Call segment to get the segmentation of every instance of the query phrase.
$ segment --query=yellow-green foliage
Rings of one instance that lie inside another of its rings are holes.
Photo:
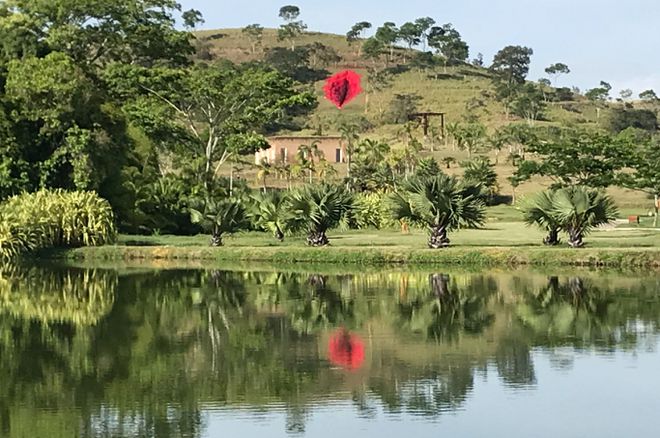
[[[356,226],[361,229],[366,228],[374,228],[378,229],[394,227],[399,223],[392,219],[386,207],[385,198],[386,194],[380,192],[375,193],[363,193],[356,195],[354,203],[353,218]]]
[[[109,203],[92,192],[68,192],[61,190],[44,190],[37,192],[15,196],[0,205],[0,259],[7,260],[20,254],[42,248],[60,247],[100,246],[114,241],[116,234],[113,213]]]

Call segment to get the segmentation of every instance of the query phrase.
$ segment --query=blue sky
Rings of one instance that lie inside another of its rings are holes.
[[[277,12],[283,4],[295,4],[301,8],[301,18],[313,30],[343,34],[357,21],[368,21],[377,26],[386,21],[393,21],[399,25],[421,16],[430,16],[440,23],[453,23],[470,46],[472,58],[480,51],[488,64],[499,49],[507,45],[526,45],[534,50],[530,80],[544,76],[544,68],[555,62],[567,63],[573,72],[559,81],[560,85],[579,86],[582,90],[596,86],[602,80],[610,82],[617,94],[619,89],[630,88],[636,93],[651,88],[660,94],[660,0],[548,0],[544,1],[506,0],[406,0],[402,1],[386,0],[371,1],[357,0],[340,0],[322,2],[311,0],[254,0],[250,1],[208,0],[179,0],[185,9],[192,8],[200,10],[205,16],[207,29],[242,27],[251,23],[258,23],[266,27],[277,27],[280,23]]]

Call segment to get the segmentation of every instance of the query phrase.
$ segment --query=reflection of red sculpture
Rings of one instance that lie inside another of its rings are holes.
[[[365,353],[365,349],[363,341],[356,335],[350,334],[346,329],[342,329],[331,336],[328,349],[329,357],[330,362],[338,366],[351,370],[355,370],[361,367],[364,361]]]
[[[340,109],[347,103],[353,99],[362,92],[361,85],[360,86],[361,78],[359,74],[351,70],[346,70],[334,75],[327,80],[324,89],[326,98],[335,104]]]

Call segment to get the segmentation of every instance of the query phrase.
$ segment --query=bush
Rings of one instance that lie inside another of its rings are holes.
[[[110,204],[93,192],[68,192],[61,190],[44,190],[34,193],[14,196],[0,206],[0,259],[9,259],[26,252],[42,248],[65,247],[98,246],[113,242],[116,236],[113,213]]]
[[[374,193],[362,193],[355,196],[351,220],[351,225],[358,229],[371,228],[381,229],[386,228],[391,228],[396,226],[397,222],[392,219],[385,202],[386,194],[379,192]]]

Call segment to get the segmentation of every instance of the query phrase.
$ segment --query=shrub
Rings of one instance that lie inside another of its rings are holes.
[[[373,193],[361,193],[356,195],[352,212],[352,225],[359,229],[370,228],[374,228],[378,229],[394,227],[397,223],[391,217],[386,205],[386,194],[381,192]]]
[[[68,192],[61,190],[44,190],[34,193],[14,196],[0,206],[0,259],[9,259],[26,252],[42,248],[59,247],[98,246],[113,242],[116,235],[113,213],[109,203],[92,192]]]

